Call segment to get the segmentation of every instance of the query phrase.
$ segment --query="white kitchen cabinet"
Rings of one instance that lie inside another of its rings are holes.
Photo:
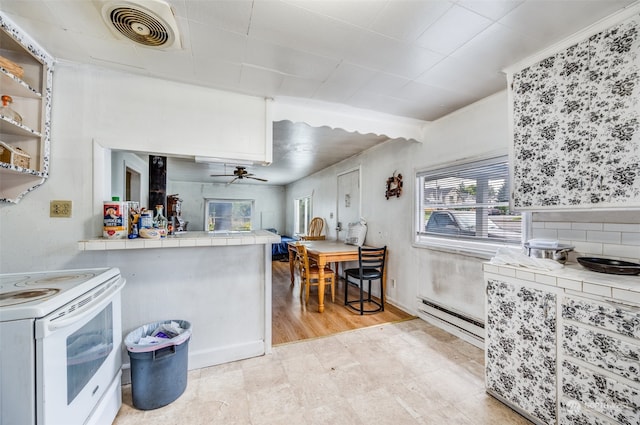
[[[485,278],[486,288],[485,359],[486,387],[488,392],[538,424],[556,424],[556,349],[557,295],[552,292],[529,287],[515,279],[487,277]]]
[[[559,423],[568,425],[577,423],[596,424],[638,424],[640,420],[640,309],[610,301],[601,301],[572,296],[562,298],[562,337],[561,342],[562,361],[560,365],[560,400]]]
[[[608,27],[578,40],[574,40],[573,44],[518,70],[508,72],[509,91],[512,107],[512,125],[513,206],[521,210],[640,207],[640,67],[640,16],[636,9],[635,13]]]
[[[17,202],[27,193],[43,183],[48,176],[49,167],[53,59],[0,12],[0,55],[23,68],[23,74],[0,67],[0,94],[12,96],[13,100],[12,108],[23,118],[21,123],[0,115],[0,140],[12,147],[20,149],[29,156],[29,166],[25,167],[9,162],[0,162],[0,202]]]

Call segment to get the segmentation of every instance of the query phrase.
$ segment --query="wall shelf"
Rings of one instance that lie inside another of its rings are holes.
[[[19,77],[0,66],[0,94],[12,96],[13,100],[11,107],[22,117],[22,124],[7,117],[0,116],[0,140],[10,146],[20,149],[30,156],[28,168],[0,161],[0,201],[16,203],[25,195],[43,183],[48,176],[49,168],[51,109],[53,69],[53,59],[4,15],[0,12],[0,55],[20,66],[25,73]]]

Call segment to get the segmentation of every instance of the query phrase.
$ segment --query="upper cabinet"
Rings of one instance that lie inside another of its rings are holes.
[[[0,92],[6,103],[17,115],[6,109],[0,109],[0,166],[0,202],[17,202],[27,193],[43,183],[48,176],[49,164],[53,59],[0,12]],[[7,104],[5,95],[13,101]]]
[[[640,17],[637,11],[629,17],[568,47],[533,64],[508,74],[512,113],[513,206],[523,210],[639,207],[640,203]]]

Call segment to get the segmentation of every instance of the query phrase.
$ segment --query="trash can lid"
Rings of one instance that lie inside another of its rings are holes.
[[[166,320],[150,323],[142,326],[129,333],[125,338],[124,342],[129,352],[149,352],[168,347],[182,344],[188,340],[192,333],[190,322],[183,320]],[[177,325],[181,331],[179,334],[171,338],[155,338],[152,340],[147,339],[143,341],[143,338],[151,336],[155,331],[163,325],[173,325],[174,329]]]

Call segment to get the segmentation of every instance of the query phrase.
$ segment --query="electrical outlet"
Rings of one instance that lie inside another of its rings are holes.
[[[72,201],[68,200],[51,200],[50,203],[50,217],[60,218],[63,217],[71,217],[72,209]]]

